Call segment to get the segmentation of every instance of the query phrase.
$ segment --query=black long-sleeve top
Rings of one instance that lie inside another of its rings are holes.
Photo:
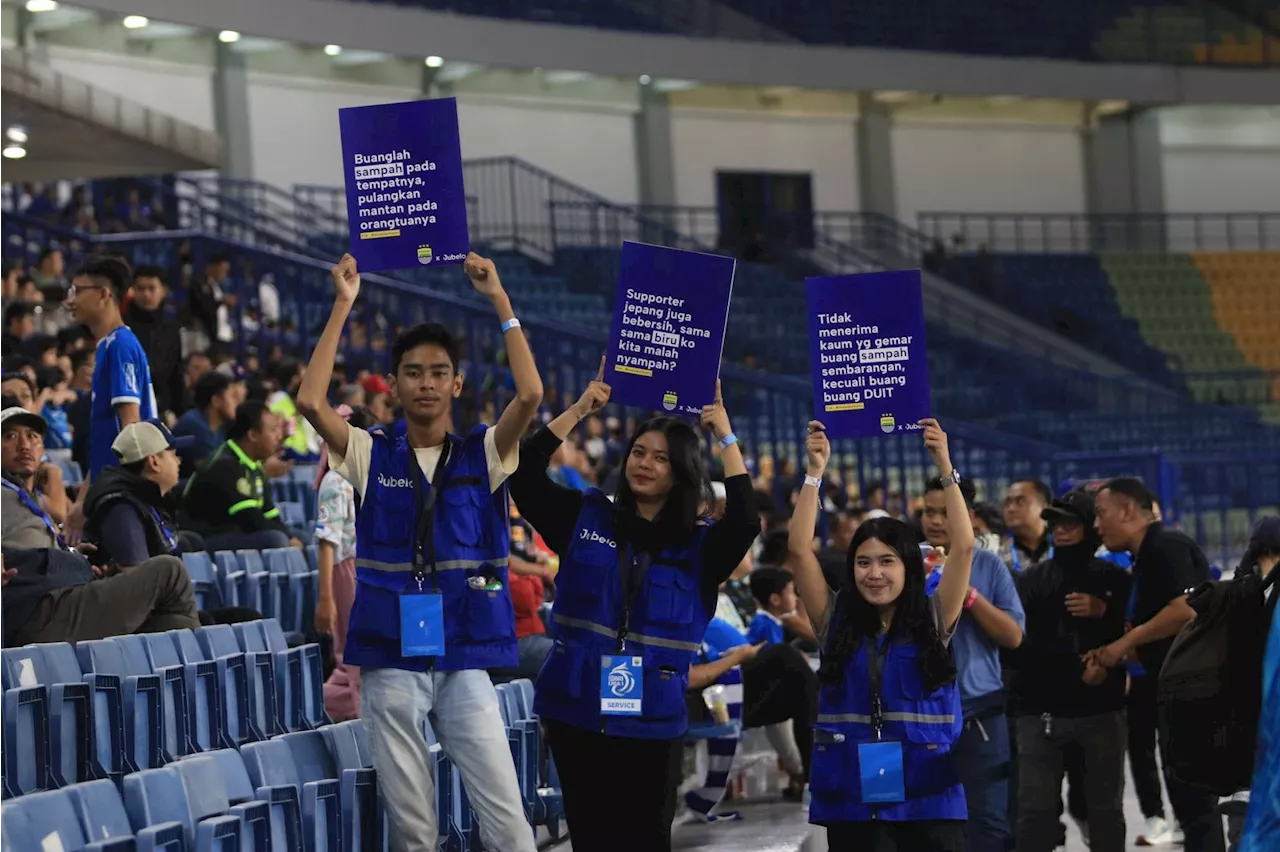
[[[508,480],[510,493],[524,519],[535,528],[549,547],[560,555],[568,552],[585,496],[582,492],[561,486],[549,478],[547,470],[551,457],[562,442],[545,426],[522,444],[518,469]],[[726,505],[724,516],[707,529],[700,551],[700,598],[707,615],[714,615],[719,587],[736,568],[749,550],[760,531],[758,515],[754,507],[754,493],[749,475],[743,474],[725,479]],[[614,521],[618,538],[629,543],[635,551],[655,553],[665,548],[678,545],[685,533],[616,509]]]

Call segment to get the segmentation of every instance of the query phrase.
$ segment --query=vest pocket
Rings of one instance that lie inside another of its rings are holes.
[[[691,573],[669,569],[651,569],[649,575],[649,612],[651,620],[658,623],[685,624],[693,619],[695,607],[698,603],[697,578]]]
[[[586,693],[584,685],[587,679],[584,675],[584,655],[582,650],[557,640],[545,659],[537,679],[537,691],[540,698],[551,703],[566,703],[564,699],[575,701],[583,698]],[[592,672],[596,670],[593,665]],[[594,699],[598,702],[598,696]]]
[[[479,589],[471,589],[469,586],[466,590],[467,634],[470,639],[479,642],[489,642],[506,639],[514,639],[514,612],[509,593]]]
[[[487,516],[489,508],[475,488],[468,487],[444,488],[440,496],[445,512],[445,521],[455,542],[464,547],[478,547],[484,542],[483,528],[481,519]]]
[[[838,734],[815,726],[810,776],[810,788],[813,795],[827,796],[844,795],[854,792],[851,787],[852,781],[850,774],[854,761],[850,757],[850,749],[857,747],[846,738],[845,741],[836,741]]]
[[[376,508],[372,520],[373,538],[376,544],[386,547],[399,547],[411,545],[416,528],[415,499],[412,489],[401,488],[380,488]]]
[[[656,667],[644,666],[643,671],[643,698],[644,718],[655,721],[681,718],[686,713],[685,694],[687,683],[687,673],[681,673],[678,669],[668,666]]]

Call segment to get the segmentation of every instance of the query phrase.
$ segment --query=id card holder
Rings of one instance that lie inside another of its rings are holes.
[[[627,716],[637,716],[642,714],[642,695],[643,689],[642,656],[605,655],[602,659],[600,697],[602,715]]]
[[[858,744],[861,781],[862,801],[866,803],[898,803],[905,801],[903,758],[901,742],[874,742]]]
[[[401,655],[407,657],[442,656],[445,652],[442,597],[439,593],[405,590],[400,595]]]

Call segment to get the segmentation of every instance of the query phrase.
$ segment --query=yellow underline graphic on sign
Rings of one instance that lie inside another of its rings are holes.
[[[864,403],[844,403],[825,406],[824,411],[829,412],[838,412],[864,410]]]
[[[392,230],[388,230],[372,232],[365,232],[360,235],[360,240],[376,239],[392,237],[397,237],[402,234],[398,228]]]
[[[627,366],[616,366],[615,369],[618,372],[648,377],[653,377],[653,372],[649,369]]]

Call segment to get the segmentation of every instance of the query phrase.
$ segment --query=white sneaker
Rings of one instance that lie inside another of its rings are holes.
[[[1086,847],[1090,846],[1089,824],[1086,820],[1082,820],[1076,817],[1072,817],[1082,837],[1084,843]]]
[[[1154,846],[1172,844],[1174,833],[1164,818],[1156,816],[1146,819],[1135,841],[1137,846]]]
[[[1184,845],[1184,835],[1183,831],[1179,825],[1175,823],[1172,830],[1170,843],[1174,845]]]

